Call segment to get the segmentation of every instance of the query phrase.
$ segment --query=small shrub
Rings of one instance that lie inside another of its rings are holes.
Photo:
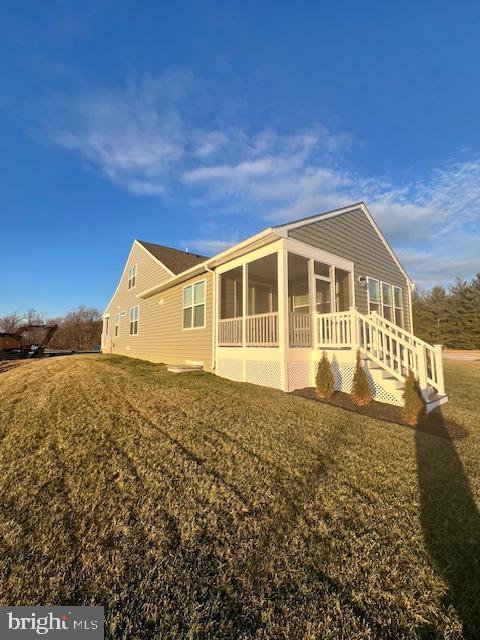
[[[367,376],[361,364],[360,351],[357,351],[356,367],[352,385],[351,395],[353,403],[358,406],[364,406],[369,404],[372,400],[372,396]]]
[[[334,380],[330,362],[325,351],[318,365],[318,368],[316,376],[316,392],[319,398],[326,399],[330,399],[334,394]]]
[[[425,402],[420,389],[418,382],[414,376],[413,371],[409,371],[406,381],[403,393],[404,405],[403,411],[405,420],[410,426],[417,426],[424,419],[426,412]]]

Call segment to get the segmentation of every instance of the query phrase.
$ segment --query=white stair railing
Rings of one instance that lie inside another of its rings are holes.
[[[430,345],[375,313],[364,315],[352,308],[351,311],[328,314],[316,314],[316,346],[322,348],[346,348],[359,349],[373,361],[397,379],[403,382],[411,369],[417,378],[424,396],[428,397],[431,388],[441,395],[445,394],[441,345]]]
[[[445,393],[443,373],[442,345],[431,345],[409,332],[375,313],[369,315],[375,317],[376,322],[415,347],[417,354],[421,361],[425,360],[425,367],[419,367],[418,375],[421,384],[423,375],[424,376],[426,384],[432,386],[441,394]]]

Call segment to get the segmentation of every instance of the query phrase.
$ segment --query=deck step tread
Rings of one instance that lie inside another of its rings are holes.
[[[175,365],[171,365],[167,366],[167,371],[174,373],[181,373],[197,371],[201,371],[204,367],[201,365],[179,364]]]
[[[438,402],[438,401],[448,397],[447,394],[442,394],[434,393],[430,395],[427,401],[426,400],[427,405],[433,402]]]

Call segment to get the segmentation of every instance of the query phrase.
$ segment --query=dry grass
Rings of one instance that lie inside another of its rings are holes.
[[[271,390],[229,382],[207,374],[168,375],[163,366],[111,356],[78,356],[27,363],[0,376],[0,604],[103,604],[106,609],[108,638],[329,638],[478,637],[480,633],[479,585],[480,527],[477,505],[480,494],[480,363],[454,362],[447,364],[448,384],[453,397],[446,412],[469,429],[469,437],[455,442]]]

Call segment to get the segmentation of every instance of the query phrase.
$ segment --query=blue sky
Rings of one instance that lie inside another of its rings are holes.
[[[0,14],[0,166],[1,266],[0,313],[35,308],[54,316],[82,303],[103,309],[113,291],[134,238],[212,254],[272,224],[330,209],[364,199],[413,278],[423,287],[475,274],[480,268],[480,2],[362,3],[206,2],[172,3],[111,1],[45,2],[27,0],[17,3],[3,2]]]

